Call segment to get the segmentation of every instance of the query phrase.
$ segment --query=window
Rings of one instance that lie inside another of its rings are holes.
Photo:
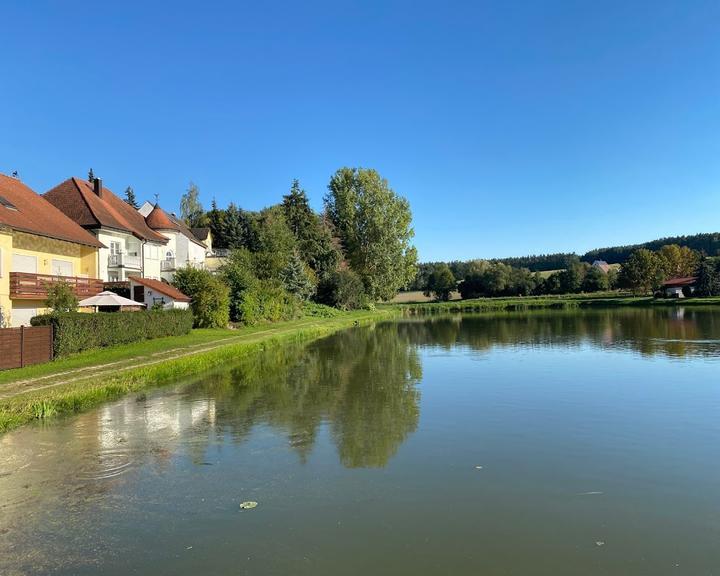
[[[16,252],[12,257],[12,271],[16,272],[37,273],[37,257],[29,255],[17,254]]]
[[[118,241],[111,241],[110,244],[110,254],[113,255],[119,254],[122,252],[121,249],[121,243]]]
[[[69,277],[73,276],[73,265],[71,261],[67,261],[56,259],[52,259],[51,263],[52,267],[52,274],[58,276],[62,276]]]
[[[17,211],[19,210],[8,200],[4,197],[0,195],[0,206],[2,206],[10,210]]]

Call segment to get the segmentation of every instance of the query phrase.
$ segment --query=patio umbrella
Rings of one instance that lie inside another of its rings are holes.
[[[96,295],[82,300],[77,305],[81,307],[92,306],[96,307],[105,306],[112,306],[127,307],[131,306],[136,307],[143,307],[144,303],[131,300],[123,297],[111,291],[103,291]]]

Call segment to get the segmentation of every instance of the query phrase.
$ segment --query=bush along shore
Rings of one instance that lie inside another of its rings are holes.
[[[17,388],[17,393],[7,394],[13,383],[5,374],[5,384],[0,386],[0,434],[37,419],[43,419],[82,411],[127,394],[178,381],[230,363],[242,357],[258,353],[269,347],[291,342],[302,342],[326,336],[336,331],[389,318],[398,313],[390,309],[376,311],[360,311],[340,313],[332,317],[313,317],[300,321],[268,325],[268,330],[253,330],[244,335],[242,329],[236,331],[236,336],[228,338],[228,331],[219,331],[218,345],[210,349],[193,350],[189,347],[186,353],[158,361],[132,363],[124,368],[111,368],[94,376],[75,377],[83,368],[61,372],[60,364],[57,376],[61,381],[40,383],[38,378],[22,381],[21,384],[29,383],[28,387]],[[69,358],[81,366],[82,354]],[[93,364],[103,364],[93,351]],[[167,338],[167,349],[171,351],[173,338]],[[16,371],[19,379],[23,379],[23,369]],[[117,353],[118,347],[105,349]]]

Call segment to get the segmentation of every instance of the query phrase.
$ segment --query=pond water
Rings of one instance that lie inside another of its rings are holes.
[[[0,437],[0,574],[136,574],[421,575],[709,575],[720,571],[720,311],[676,308],[465,316],[404,320],[349,330],[310,344],[274,348],[197,379],[126,398],[84,414],[26,427]],[[245,500],[259,503],[252,509],[240,508]]]

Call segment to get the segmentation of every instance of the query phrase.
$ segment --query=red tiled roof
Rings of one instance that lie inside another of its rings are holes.
[[[0,195],[10,204],[16,208],[15,210],[0,203],[0,224],[16,230],[94,247],[104,247],[96,238],[59,210],[44,198],[36,193],[18,179],[0,174]]]
[[[663,283],[663,287],[676,287],[689,286],[697,282],[697,277],[679,277],[677,278],[673,278],[668,280]]]
[[[179,225],[172,220],[158,204],[156,204],[152,211],[148,215],[145,219],[148,226],[154,230],[169,230],[182,231]]]
[[[183,220],[178,218],[173,214],[167,214],[157,203],[154,208],[145,219],[147,224],[154,230],[173,230],[179,232],[187,237],[191,241],[206,249],[206,245],[199,240],[197,238]]]
[[[131,277],[130,281],[143,285],[167,296],[178,302],[191,302],[190,298],[171,285],[161,281],[146,278],[136,277]]]
[[[168,239],[150,228],[141,214],[105,187],[102,188],[102,198],[95,194],[92,184],[82,179],[73,177],[63,182],[46,193],[45,198],[77,223],[86,228],[95,228],[106,227],[130,233],[142,240],[147,240],[166,244]]]

